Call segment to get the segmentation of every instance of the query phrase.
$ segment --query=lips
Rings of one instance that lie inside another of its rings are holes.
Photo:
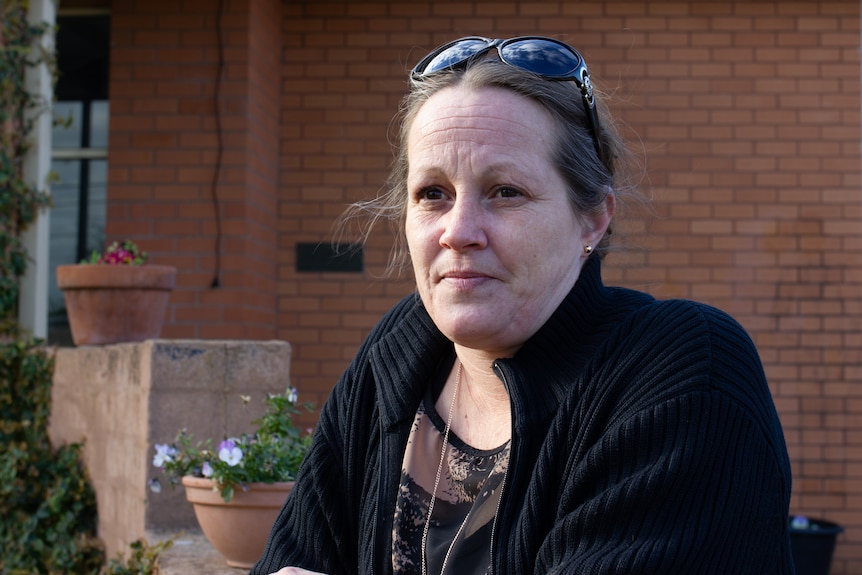
[[[442,274],[442,279],[467,279],[486,278],[491,277],[485,274],[479,272],[469,271],[455,271]]]
[[[461,271],[453,271],[442,274],[440,279],[440,283],[446,284],[460,291],[470,291],[479,288],[480,286],[493,279],[493,277],[481,272],[460,270]]]

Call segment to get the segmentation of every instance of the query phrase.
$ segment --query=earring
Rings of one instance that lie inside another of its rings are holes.
[[[588,255],[592,253],[593,251],[593,247],[590,245],[588,244],[584,246],[584,253]]]

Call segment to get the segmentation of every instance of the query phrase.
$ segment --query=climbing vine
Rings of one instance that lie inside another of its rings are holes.
[[[67,573],[98,574],[104,561],[103,545],[96,536],[96,505],[95,494],[80,460],[81,444],[53,447],[48,433],[54,365],[53,358],[41,342],[25,332],[18,323],[19,284],[29,264],[22,235],[50,203],[49,195],[35,183],[25,181],[24,165],[35,123],[40,113],[46,112],[49,104],[28,92],[25,79],[28,69],[52,61],[52,55],[40,52],[40,39],[48,30],[47,25],[31,25],[28,21],[28,2],[24,0],[0,0],[0,573],[13,575],[37,573],[54,574]]]
[[[24,180],[24,161],[30,145],[30,138],[38,113],[46,108],[46,104],[27,90],[25,79],[27,69],[37,65],[51,57],[34,48],[38,40],[46,31],[46,25],[30,25],[27,16],[28,3],[24,0],[1,0],[2,20],[0,24],[0,336],[16,336],[20,328],[17,322],[20,281],[27,269],[28,259],[21,235],[36,219],[40,211],[50,204],[50,196],[36,184]]]

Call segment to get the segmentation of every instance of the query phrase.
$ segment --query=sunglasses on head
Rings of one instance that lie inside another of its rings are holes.
[[[529,36],[507,39],[492,39],[481,37],[465,37],[443,45],[434,50],[419,62],[412,70],[411,77],[414,81],[421,81],[425,78],[442,71],[464,69],[473,60],[493,49],[497,49],[500,60],[506,64],[526,70],[548,80],[557,81],[573,81],[580,91],[586,115],[589,123],[588,127],[600,159],[604,158],[602,153],[600,125],[588,69],[582,56],[572,47],[558,40],[542,37]]]

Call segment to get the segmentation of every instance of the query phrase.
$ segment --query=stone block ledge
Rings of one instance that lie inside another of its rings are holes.
[[[131,542],[158,530],[178,532],[197,526],[192,505],[185,500],[185,489],[164,487],[159,494],[150,491],[147,484],[152,477],[166,478],[152,466],[155,443],[170,443],[180,429],[186,429],[196,440],[219,439],[254,430],[251,421],[264,414],[266,394],[282,392],[289,384],[290,344],[283,341],[151,340],[137,343],[61,348],[56,350],[50,434],[55,445],[85,440],[83,458],[97,496],[99,537],[104,541],[108,558],[125,552]]]
[[[173,546],[161,555],[158,563],[161,575],[245,575],[249,570],[234,568],[227,565],[224,558],[212,547],[204,535],[198,529],[189,529],[179,533],[162,531],[148,532],[147,539],[152,545],[173,537],[174,541]]]

